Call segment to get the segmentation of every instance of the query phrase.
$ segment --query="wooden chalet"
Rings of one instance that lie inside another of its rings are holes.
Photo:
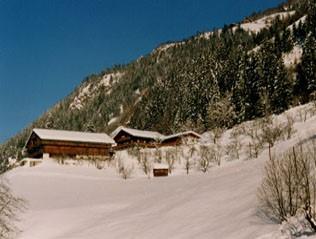
[[[114,131],[113,131],[111,135],[117,145],[115,148],[116,150],[120,150],[136,146],[143,147],[153,148],[160,144],[161,140],[164,136],[158,132],[133,129],[120,126]]]
[[[115,143],[113,139],[106,134],[102,133],[92,133],[72,131],[59,130],[43,129],[38,129],[34,128],[26,143],[24,149],[25,154],[29,157],[36,158],[43,158],[43,156],[56,157],[65,156],[74,157],[80,155],[91,156],[89,155],[98,156],[110,156],[112,153],[112,147]]]
[[[183,132],[166,136],[162,138],[161,142],[161,146],[178,146],[184,144],[194,144],[198,142],[201,137],[202,136],[193,131],[185,131],[187,132]]]

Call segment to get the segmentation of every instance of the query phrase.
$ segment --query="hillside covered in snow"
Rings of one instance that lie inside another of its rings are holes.
[[[187,176],[183,157],[179,159],[172,174],[167,177],[159,178],[148,178],[139,167],[135,158],[135,170],[129,179],[125,180],[118,175],[116,160],[105,164],[102,169],[97,169],[92,163],[69,160],[63,164],[58,164],[56,160],[48,160],[35,167],[17,167],[6,174],[14,193],[22,197],[27,201],[26,210],[22,215],[19,224],[21,232],[18,238],[24,239],[45,238],[50,239],[91,238],[227,238],[233,239],[244,238],[254,239],[272,238],[281,239],[290,238],[285,234],[281,233],[281,226],[263,216],[259,211],[257,193],[264,174],[264,165],[270,159],[266,144],[256,158],[250,159],[247,150],[248,142],[245,136],[241,144],[240,158],[225,157],[226,151],[222,150],[222,160],[220,166],[213,164],[206,173],[202,173],[198,166],[198,158],[193,159],[195,163]],[[293,120],[293,133],[289,139],[277,141],[272,148],[272,155],[279,155],[300,142],[309,139],[316,134],[316,118],[314,106],[311,104],[294,108],[281,115],[273,117],[275,123],[283,123],[290,115]],[[231,133],[242,125],[224,132],[218,141],[222,149],[227,149],[231,142]],[[209,134],[205,134],[203,143],[209,144],[213,142]],[[246,127],[252,127],[256,121],[250,121],[242,124]],[[132,157],[126,151],[122,156],[133,161]]]

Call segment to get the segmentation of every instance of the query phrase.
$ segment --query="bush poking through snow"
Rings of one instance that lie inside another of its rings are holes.
[[[262,138],[260,134],[260,128],[261,123],[257,120],[254,121],[246,125],[243,125],[243,133],[250,138],[250,143],[249,141],[248,148],[249,158],[257,158],[260,152],[263,148]]]
[[[282,222],[282,226],[281,224],[280,229],[281,234],[287,238],[299,237],[303,235],[310,234],[314,231],[313,230],[308,222],[305,217],[305,213],[303,209],[300,209],[295,216],[289,217],[286,221]]]
[[[190,145],[190,146],[183,149],[182,152],[182,157],[184,158],[185,162],[185,168],[187,175],[188,175],[191,169],[194,165],[194,161],[193,158],[197,152],[195,145]]]
[[[11,191],[7,184],[1,179],[0,180],[0,238],[3,239],[15,238],[16,232],[17,234],[17,229],[14,223],[17,219],[17,213],[21,211],[24,207],[24,201],[21,199],[14,196]]]
[[[176,150],[174,149],[168,149],[166,152],[166,157],[165,159],[168,166],[168,170],[169,174],[171,174],[174,168],[174,164],[175,164],[177,158],[176,155]]]
[[[149,179],[153,168],[153,164],[149,156],[148,152],[144,151],[145,152],[141,152],[140,155],[139,159],[138,159],[140,163],[141,167],[143,171],[148,177]]]
[[[201,145],[200,148],[200,152],[199,167],[202,172],[206,173],[208,170],[212,161],[215,157],[215,152],[213,148],[211,146],[207,145]]]
[[[308,108],[304,107],[298,110],[299,119],[301,122],[305,122],[307,119],[308,114],[309,112]]]
[[[122,178],[126,180],[126,179],[130,178],[134,170],[134,164],[130,161],[129,161],[126,159],[121,158],[123,157],[117,156],[117,169],[119,174]]]
[[[238,127],[233,129],[230,135],[230,142],[228,146],[227,147],[227,154],[233,159],[239,159],[240,157],[240,152],[242,148],[242,144],[240,138],[241,133],[239,128]]]
[[[292,136],[296,131],[293,126],[295,122],[294,117],[291,115],[290,114],[286,114],[286,120],[287,120],[285,125],[284,128],[284,133],[286,137],[286,139],[290,139]]]
[[[222,146],[219,142],[215,144],[214,147],[214,162],[219,166],[221,165],[222,151]]]
[[[155,146],[155,162],[160,163],[162,162],[162,153],[161,151],[158,143],[156,143]],[[158,142],[159,142],[159,140],[155,140]]]
[[[310,112],[311,116],[312,116],[316,115],[316,92],[313,92],[311,95],[312,102],[311,103]]]
[[[130,148],[127,149],[128,154],[135,157],[139,157],[140,152],[140,148],[141,149],[139,145],[136,144],[134,147]]]
[[[215,145],[221,137],[223,133],[223,129],[221,128],[215,128],[210,132],[212,132],[213,142]]]
[[[265,214],[269,217],[280,222],[288,220],[288,217],[295,216],[301,208],[303,210],[305,219],[306,219],[313,231],[316,231],[316,225],[315,221],[316,215],[316,163],[316,144],[311,145],[306,145],[294,148],[279,158],[272,158],[267,163],[265,167],[265,176],[258,192],[260,207]]]
[[[261,129],[262,127],[261,139],[262,143],[266,143],[270,146],[268,147],[273,147],[276,141],[282,139],[283,135],[283,126],[279,123],[276,121],[272,121],[274,120],[270,117],[267,117],[263,119]]]

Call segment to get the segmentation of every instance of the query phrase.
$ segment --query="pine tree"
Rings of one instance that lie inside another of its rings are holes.
[[[266,42],[262,47],[260,53],[260,68],[259,72],[260,76],[259,82],[259,86],[261,94],[261,99],[263,103],[263,110],[265,115],[273,113],[279,113],[287,109],[290,102],[290,96],[292,93],[292,85],[288,76],[282,60],[281,52],[278,51],[278,46],[276,43]]]
[[[316,37],[316,1],[314,0],[308,0],[307,3],[308,14],[307,17],[306,22],[306,26],[308,30],[308,33],[312,35],[315,39]]]
[[[289,77],[286,71],[283,63],[282,58],[279,58],[276,63],[276,65],[275,70],[276,70],[274,79],[273,84],[273,92],[271,95],[271,109],[273,113],[280,113],[288,109],[289,103],[290,105],[293,89],[292,85],[289,80]]]
[[[246,63],[244,79],[245,83],[244,95],[245,101],[244,99],[245,105],[245,119],[247,120],[262,116],[262,104],[260,96],[260,86],[259,63],[258,57],[256,53],[251,53],[248,57]]]
[[[244,96],[245,86],[245,70],[247,58],[247,53],[246,55],[245,51],[241,51],[241,53],[237,61],[237,64],[236,79],[234,86],[232,90],[232,97],[231,99],[233,103],[236,114],[236,119],[237,123],[240,123],[245,120],[245,100]]]
[[[311,93],[313,93],[316,89],[316,45],[315,38],[311,35],[309,35],[303,47],[303,54],[301,62],[298,66],[297,72],[298,72],[296,85],[295,88],[295,93],[299,95],[301,98],[301,102],[304,103],[308,101]]]

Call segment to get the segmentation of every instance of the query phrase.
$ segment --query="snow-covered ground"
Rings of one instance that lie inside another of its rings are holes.
[[[286,54],[283,54],[283,61],[285,66],[289,68],[290,67],[301,62],[302,54],[303,54],[303,50],[301,46],[297,45],[295,45],[292,50],[292,51]]]
[[[23,232],[20,237],[24,239],[83,238],[255,238],[276,228],[278,226],[262,221],[256,214],[256,190],[261,178],[262,160],[255,161],[230,163],[223,168],[215,168],[206,174],[197,173],[193,175],[151,179],[143,178],[124,180],[117,177],[114,172],[98,170],[93,167],[59,166],[48,162],[33,168],[19,168],[10,173],[8,177],[15,192],[29,201],[27,212],[23,216],[20,228]]]
[[[244,23],[240,25],[243,30],[255,33],[257,33],[261,31],[263,29],[271,26],[274,19],[275,20],[278,16],[281,20],[283,19],[290,16],[295,14],[295,11],[290,11],[288,12],[281,12],[272,14],[259,19],[252,22],[246,23]]]
[[[267,159],[268,153],[265,149],[257,159],[247,160],[235,160],[223,163],[220,167],[213,167],[205,174],[194,170],[190,175],[186,175],[184,168],[178,168],[175,174],[164,178],[148,178],[137,174],[130,179],[124,180],[118,177],[114,167],[106,167],[100,171],[91,165],[76,166],[72,165],[60,165],[48,160],[36,167],[19,167],[9,172],[6,176],[9,180],[14,192],[28,201],[28,209],[23,215],[19,226],[22,231],[19,238],[24,239],[44,239],[123,238],[229,238],[235,239],[248,238],[277,238],[279,226],[261,217],[257,210],[257,202],[256,193],[262,179],[264,164]],[[296,117],[295,127],[297,131],[292,139],[276,144],[273,150],[279,154],[301,140],[316,134],[316,116],[307,117],[306,121],[303,121],[305,109],[311,105],[298,107],[286,113]],[[285,119],[285,114],[278,117],[279,122]],[[222,139],[223,143],[228,140]]]
[[[110,73],[104,74],[98,83],[94,84],[88,83],[84,83],[79,90],[78,94],[74,97],[73,101],[71,102],[69,106],[70,110],[78,109],[78,110],[82,109],[86,102],[88,100],[94,96],[96,92],[100,87],[104,87],[106,91],[106,94],[110,94],[112,85],[119,81],[124,74],[124,72],[117,72],[113,73]]]

